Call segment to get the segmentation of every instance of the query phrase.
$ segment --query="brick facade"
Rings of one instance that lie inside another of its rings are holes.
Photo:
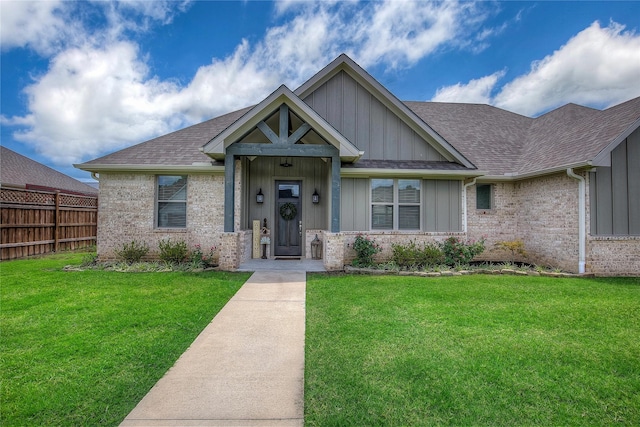
[[[376,257],[379,262],[391,259],[393,243],[406,244],[410,242],[441,242],[450,235],[473,241],[485,237],[487,249],[477,260],[502,261],[509,259],[510,255],[495,249],[494,244],[499,241],[524,240],[527,257],[516,260],[574,272],[578,271],[578,182],[564,173],[560,173],[527,180],[495,183],[492,188],[492,210],[477,210],[475,185],[467,188],[467,232],[435,233],[422,232],[374,231],[330,233],[324,230],[306,230],[304,256],[311,259],[310,244],[317,234],[322,243],[323,261],[327,270],[341,270],[355,258],[353,243],[358,234],[367,234],[383,249]],[[98,224],[98,255],[101,260],[116,259],[114,250],[133,240],[146,243],[151,249],[148,259],[157,258],[158,242],[163,239],[184,240],[191,250],[198,243],[206,250],[214,245],[218,249],[221,269],[232,270],[251,257],[252,230],[244,230],[231,233],[224,233],[224,175],[193,174],[188,176],[187,203],[187,228],[171,230],[154,228],[156,175],[101,173]],[[589,192],[587,178],[586,193],[587,216],[586,271],[601,275],[637,275],[640,271],[640,237],[589,236]],[[238,164],[235,190],[236,196],[235,221],[239,230],[241,202],[240,164]]]
[[[100,177],[100,191],[97,239],[98,243],[98,255],[101,260],[110,260],[117,259],[114,250],[121,249],[123,244],[134,240],[139,243],[145,242],[150,248],[149,259],[157,258],[158,252],[158,242],[163,239],[182,240],[186,242],[190,249],[199,243],[205,251],[214,245],[219,252],[222,241],[224,210],[224,177],[220,175],[189,175],[187,185],[187,228],[166,230],[155,228],[155,212],[156,176],[144,174],[113,174],[102,173]]]
[[[561,173],[527,180],[493,184],[493,205],[491,210],[476,210],[476,186],[470,186],[467,191],[468,227],[468,236],[472,239],[478,239],[484,236],[486,240],[486,251],[478,257],[479,260],[496,261],[503,261],[511,259],[511,254],[495,248],[495,244],[500,241],[523,240],[527,257],[519,257],[514,260],[575,272],[578,270],[578,182],[565,174]]]

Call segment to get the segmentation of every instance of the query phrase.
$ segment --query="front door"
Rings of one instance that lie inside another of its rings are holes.
[[[275,256],[301,256],[302,244],[301,246],[302,237],[301,210],[302,206],[301,199],[301,181],[276,181],[276,205],[275,220],[276,228],[275,232],[276,238],[274,248],[274,252]]]

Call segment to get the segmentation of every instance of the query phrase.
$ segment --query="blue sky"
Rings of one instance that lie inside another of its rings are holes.
[[[169,132],[258,102],[283,83],[293,90],[344,51],[402,100],[485,103],[533,117],[570,102],[602,109],[640,95],[640,1],[529,2],[521,1],[438,2],[400,0],[371,2],[349,1],[277,1],[128,1],[124,2],[1,1],[1,144],[78,179],[89,179],[88,174],[71,166]]]

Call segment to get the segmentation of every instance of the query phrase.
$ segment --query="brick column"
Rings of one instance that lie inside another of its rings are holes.
[[[341,233],[332,233],[324,232],[324,266],[329,271],[344,270],[344,235]]]

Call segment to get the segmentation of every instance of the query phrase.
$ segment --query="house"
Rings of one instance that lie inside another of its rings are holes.
[[[311,257],[310,243],[317,234],[324,244],[323,263],[328,270],[339,270],[355,256],[350,246],[358,234],[372,236],[389,255],[393,243],[440,241],[452,235],[471,240],[485,236],[488,249],[497,241],[523,239],[530,261],[572,271],[611,275],[640,274],[640,97],[602,111],[570,104],[533,119],[486,105],[418,102],[402,102],[347,56],[343,54],[293,92],[284,85],[257,104],[151,140],[76,166],[100,175],[99,257],[109,259],[124,242],[137,239],[156,249],[160,240],[167,238],[184,240],[190,245],[216,245],[221,248],[221,267],[232,270],[259,250],[262,221],[267,219],[269,257]],[[505,256],[490,249],[483,255],[487,260]]]
[[[16,188],[31,190],[55,191],[59,191],[71,194],[97,196],[98,190],[93,187],[68,176],[24,156],[1,145],[0,150],[0,182],[3,187]]]

